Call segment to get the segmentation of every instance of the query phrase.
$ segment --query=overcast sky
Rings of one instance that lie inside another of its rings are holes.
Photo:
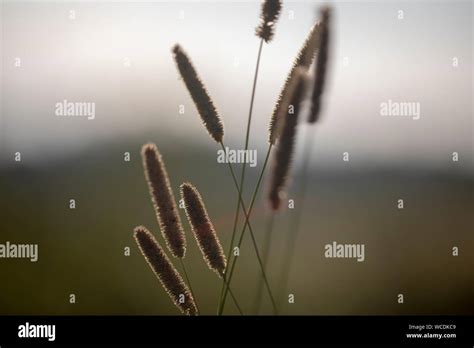
[[[260,10],[260,1],[144,2],[77,2],[7,1],[2,6],[2,58],[3,62],[1,143],[5,154],[22,151],[32,158],[48,156],[65,156],[99,141],[135,137],[152,128],[172,142],[181,139],[208,144],[209,140],[203,130],[190,98],[178,76],[170,51],[174,43],[179,42],[191,57],[224,119],[227,142],[235,144],[243,141],[252,81],[259,41],[254,34]],[[448,165],[451,152],[456,151],[472,162],[472,105],[473,7],[471,1],[427,2],[351,2],[335,2],[328,86],[321,123],[312,130],[317,133],[316,152],[324,160],[330,161],[346,150],[364,162],[418,163],[432,165]],[[272,108],[295,55],[316,17],[316,3],[309,1],[284,2],[283,13],[277,24],[274,42],[264,45],[255,103],[251,147],[265,148],[267,126]],[[96,119],[57,117],[54,106],[65,99],[74,102],[95,102]],[[420,120],[409,117],[385,117],[380,115],[380,103],[390,100],[397,102],[415,102],[420,104]],[[185,105],[185,115],[178,114],[179,104]],[[459,65],[453,68],[453,57]]]

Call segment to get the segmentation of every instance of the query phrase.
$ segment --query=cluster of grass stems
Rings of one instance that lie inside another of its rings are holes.
[[[326,6],[320,10],[321,19],[312,26],[296,57],[272,112],[269,127],[268,147],[263,165],[248,206],[243,200],[242,193],[245,183],[245,162],[238,178],[232,164],[227,163],[237,195],[232,232],[227,257],[206,208],[203,198],[195,186],[188,182],[181,184],[180,191],[189,225],[208,268],[223,280],[217,307],[217,315],[223,315],[229,294],[239,314],[245,314],[232,289],[231,284],[238,259],[231,251],[240,249],[248,229],[259,268],[260,275],[252,314],[260,313],[264,289],[271,303],[273,313],[278,314],[286,290],[299,228],[302,209],[298,209],[291,217],[279,286],[280,294],[275,296],[266,273],[269,258],[275,215],[282,207],[288,186],[297,134],[297,127],[302,117],[302,103],[311,92],[311,106],[307,121],[311,124],[318,122],[322,95],[324,88],[328,51],[330,9]],[[149,143],[142,146],[142,155],[145,177],[148,184],[150,195],[163,239],[171,255],[178,260],[184,275],[184,280],[159,243],[145,226],[137,226],[134,231],[134,237],[145,259],[178,309],[185,315],[199,315],[200,311],[185,265],[186,243],[185,233],[177,207],[171,183],[162,157],[156,145]],[[171,50],[179,73],[210,136],[221,148],[225,149],[223,124],[214,102],[186,52],[180,45],[176,44]],[[271,42],[275,35],[276,24],[281,12],[282,5],[281,0],[263,0],[260,21],[256,31],[259,42],[243,149],[248,149],[255,96],[263,47]],[[268,163],[271,169],[266,199],[269,211],[267,227],[265,231],[263,253],[259,248],[251,222],[251,215]],[[306,189],[306,174],[314,136],[306,134],[303,164],[303,175],[296,198],[302,208]],[[242,212],[244,223],[238,234],[238,227]],[[313,63],[314,74],[308,73]]]

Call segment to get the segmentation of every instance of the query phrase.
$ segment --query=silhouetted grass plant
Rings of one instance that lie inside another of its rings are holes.
[[[301,103],[305,96],[307,84],[307,76],[304,68],[298,68],[295,73],[295,77],[291,82],[288,89],[288,94],[283,97],[282,103],[282,107],[278,116],[279,123],[276,127],[276,131],[280,133],[279,140],[273,160],[269,187],[268,200],[270,208],[274,211],[280,210],[284,197],[284,193],[288,180],[292,162],[298,121],[301,107]],[[281,131],[277,130],[281,127]]]
[[[244,223],[236,247],[240,249],[248,227],[261,273],[255,304],[256,313],[260,305],[263,284],[267,290],[274,314],[279,312],[265,271],[268,259],[275,212],[281,208],[291,172],[291,167],[302,103],[305,98],[309,78],[308,71],[317,53],[311,111],[308,120],[309,124],[317,121],[320,109],[321,98],[324,88],[328,55],[330,8],[324,6],[321,11],[321,22],[313,25],[295,59],[274,107],[269,124],[268,147],[264,162],[251,198],[248,210],[242,199],[242,193],[245,181],[245,162],[242,166],[239,185],[231,162],[227,163],[237,194],[236,210],[228,257],[224,252],[214,227],[209,217],[201,195],[191,183],[181,184],[181,190],[186,214],[197,243],[209,268],[217,273],[223,280],[218,309],[218,315],[223,313],[229,292],[239,312],[243,314],[230,286],[238,258],[232,255],[241,208],[244,214]],[[184,314],[200,314],[183,261],[186,250],[186,240],[165,165],[155,144],[150,143],[143,146],[142,153],[145,174],[153,204],[163,237],[170,251],[181,263],[189,288],[174,267],[159,244],[145,227],[139,226],[134,231],[135,239],[146,260],[175,304]],[[173,57],[180,75],[211,138],[218,143],[225,152],[224,127],[214,102],[186,52],[177,44],[172,49]],[[263,0],[259,26],[255,31],[260,40],[253,82],[245,139],[245,150],[248,149],[253,108],[263,43],[268,43],[274,38],[275,26],[282,9],[282,3],[278,0]],[[271,211],[269,227],[266,231],[265,238],[264,258],[262,259],[250,221],[252,211],[273,147],[276,147],[272,163],[267,201]],[[280,287],[285,290],[296,234],[290,242],[288,254],[289,260],[283,269],[283,280]]]
[[[199,246],[204,258],[210,269],[214,270],[219,276],[223,276],[227,262],[220,242],[218,238],[213,225],[209,217],[203,201],[201,195],[193,185],[189,183],[185,183],[181,185],[181,194],[184,201],[186,214],[197,242]]]
[[[280,0],[267,0],[262,3],[262,8],[260,18],[260,23],[256,30],[256,35],[261,38],[258,51],[254,76],[247,123],[244,150],[246,154],[248,149],[253,109],[260,63],[264,41],[267,43],[271,41],[274,35],[275,25],[281,11],[282,5]],[[229,262],[231,258],[238,224],[240,216],[240,209],[242,198],[242,194],[245,182],[246,164],[246,160],[241,168],[240,183],[238,187],[239,195],[237,200],[233,228],[231,238],[229,245]],[[226,291],[225,286],[225,282],[223,282],[221,290],[219,307],[218,308],[218,314],[222,314],[223,308],[225,304]],[[256,242],[250,224],[249,225],[249,229],[251,232],[252,240],[254,247],[260,266],[263,267]],[[262,267],[262,274],[265,276],[264,272]],[[268,295],[272,296],[270,290]],[[240,248],[240,242],[237,248]],[[245,220],[248,220],[247,215]],[[231,274],[230,279],[233,278]],[[228,271],[226,267],[226,273]]]
[[[286,293],[298,237],[300,229],[301,218],[303,213],[308,177],[308,167],[312,157],[311,154],[315,137],[314,132],[310,132],[309,127],[304,134],[304,141],[301,172],[302,174],[295,197],[295,200],[299,207],[292,212],[289,223],[289,230],[286,235],[286,239],[285,243],[286,247],[282,259],[281,275],[279,283],[281,296],[279,296],[283,302],[284,294]],[[316,124],[320,118],[322,98],[325,87],[330,42],[331,8],[327,6],[320,8],[320,27],[319,40],[320,49],[318,53],[316,62],[314,66],[313,87],[311,99],[311,107],[308,118],[308,123],[311,125]]]
[[[278,18],[281,12],[282,4],[281,0],[266,0],[262,3],[262,7],[260,19],[260,23],[256,30],[256,35],[268,43],[273,39],[275,29],[275,25]]]
[[[175,45],[173,49],[174,57],[179,71],[192,98],[211,137],[220,144],[222,149],[225,151],[225,146],[223,142],[223,127],[216,109],[212,100],[204,85],[201,81],[189,58],[180,47],[179,45]],[[232,164],[228,162],[229,170],[238,195],[238,202],[243,211],[247,219],[248,213],[242,198],[241,187],[238,183]],[[266,278],[258,247],[251,225],[248,224],[255,253],[262,273],[262,277]],[[224,289],[223,299],[220,303],[225,302],[229,287],[225,285],[225,276],[223,285]],[[274,304],[273,296],[268,281],[265,281],[267,291]],[[218,312],[221,314],[222,310],[218,308]]]
[[[271,151],[278,138],[277,123],[279,123],[278,116],[281,112],[282,106],[281,108],[282,100],[286,97],[290,95],[290,88],[291,82],[294,78],[297,68],[302,68],[308,71],[311,64],[314,59],[319,43],[319,24],[314,24],[311,29],[297,54],[280,93],[273,110],[269,124],[269,136],[268,147],[263,166],[253,192],[249,206],[248,215],[245,219],[244,225],[240,233],[237,246],[240,248],[244,238],[246,229],[249,225],[249,218],[254,206],[268,162]],[[234,259],[231,266],[228,278],[229,282],[232,278],[237,260]],[[266,261],[262,260],[264,270]],[[271,230],[267,228],[266,233],[271,233]],[[264,238],[268,240],[268,235]],[[266,244],[263,248],[268,248]],[[264,254],[268,254],[264,250]],[[272,305],[274,309],[276,307]]]
[[[150,267],[158,278],[175,305],[184,313],[190,315],[196,315],[198,312],[194,298],[178,272],[172,264],[164,252],[159,244],[150,232],[143,226],[139,226],[134,229],[134,237],[142,253]]]
[[[197,73],[189,57],[179,44],[176,44],[172,50],[177,67],[180,74],[192,98],[202,120],[211,137],[217,142],[222,142],[224,134],[224,128],[221,120],[213,101],[203,83]]]
[[[185,256],[186,244],[184,233],[177,207],[164,162],[155,144],[149,143],[142,146],[142,156],[145,176],[148,183],[150,194],[160,228],[167,245],[170,250],[175,257],[183,258]]]

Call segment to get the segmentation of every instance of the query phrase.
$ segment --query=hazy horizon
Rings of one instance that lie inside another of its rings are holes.
[[[12,161],[12,154],[18,151],[33,164],[48,159],[61,159],[121,138],[138,139],[153,131],[157,136],[172,133],[178,138],[214,150],[203,130],[195,108],[177,72],[170,50],[173,44],[180,43],[189,54],[221,113],[225,127],[225,141],[235,147],[242,147],[258,41],[254,34],[260,2],[107,2],[51,3],[18,1],[4,3],[2,18],[3,33],[2,52],[3,65],[1,138],[3,163]],[[461,1],[448,3],[338,2],[334,4],[335,27],[327,89],[321,123],[316,127],[315,158],[326,166],[338,165],[344,151],[350,152],[353,166],[377,165],[412,166],[438,168],[452,166],[451,152],[459,152],[460,161],[456,165],[468,171],[474,170],[472,112],[472,3]],[[320,2],[286,2],[272,43],[264,46],[256,96],[250,146],[265,154],[268,121],[275,101],[294,58],[316,16],[315,8]],[[64,100],[95,102],[96,116],[94,120],[58,117],[54,115],[55,104]],[[416,102],[420,104],[420,119],[380,116],[380,104],[389,100],[400,102]],[[180,103],[186,108],[184,116],[177,113]],[[452,57],[458,57],[459,67],[452,67]],[[404,20],[397,19],[399,8],[404,10]],[[22,67],[13,66],[19,56]],[[70,10],[74,10],[75,18],[70,20]]]

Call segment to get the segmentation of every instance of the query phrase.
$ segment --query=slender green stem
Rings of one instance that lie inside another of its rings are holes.
[[[236,230],[240,212],[240,200],[241,199],[237,198],[237,202],[236,211],[235,215],[232,235],[228,253],[228,262],[225,269],[224,274],[227,274],[228,265],[231,263],[232,257],[232,253]],[[224,278],[223,279],[223,280],[218,303],[217,313],[219,313],[220,306],[226,284]]]
[[[245,139],[245,153],[246,155],[249,143],[252,115],[258,77],[261,55],[264,41],[262,38],[260,41],[257,57],[257,60],[255,70],[251,95],[248,118]],[[232,256],[232,251],[235,239],[239,217],[240,217],[240,198],[238,197],[236,205],[236,209],[231,240],[229,246],[228,258],[230,263]],[[240,178],[240,184],[239,186],[241,194],[243,192],[245,177],[246,161],[243,162]],[[225,282],[223,281],[221,289],[220,298],[222,298],[225,287]],[[227,265],[225,270],[227,272]]]
[[[246,228],[248,225],[252,240],[262,273],[263,278],[273,307],[274,313],[278,312],[274,298],[270,288],[260,256],[258,250],[253,231],[249,222],[250,215],[252,211],[258,192],[263,176],[264,172],[268,162],[270,151],[271,153],[272,144],[269,144],[264,164],[251,200],[250,208],[248,214],[245,208],[244,202],[240,199],[241,204],[246,218],[243,228],[241,232],[238,244],[238,248],[240,248],[245,234]],[[220,307],[219,314],[222,314],[225,305],[228,288],[227,286],[222,299]],[[233,274],[237,260],[235,257],[230,268],[230,273],[228,279],[228,284],[230,284]],[[230,169],[236,186],[238,188],[234,173],[231,165],[229,164]],[[241,197],[240,193],[238,197]]]
[[[196,306],[198,314],[200,314],[200,310],[198,306],[196,297],[191,284],[185,265],[185,264],[182,258],[179,258],[180,263],[187,283],[190,289],[191,294],[194,299]],[[229,292],[240,314],[243,315],[243,314],[242,310],[237,301],[232,291],[229,286]]]
[[[263,262],[265,270],[267,270],[268,264],[269,252],[271,248],[272,237],[273,233],[273,229],[275,217],[275,213],[271,212],[269,216],[268,215],[267,225],[264,238],[263,247]],[[258,286],[257,293],[254,304],[254,313],[258,315],[260,310],[263,292],[263,281],[260,277],[258,281]]]
[[[245,140],[245,150],[247,150],[248,148],[250,132],[254,101],[258,76],[260,61],[263,45],[263,38],[260,42],[257,58],[257,61],[255,70],[252,90],[249,111],[246,133]],[[238,197],[236,205],[236,209],[232,234],[228,252],[229,264],[231,260],[233,246],[237,229],[238,222],[240,214],[240,200]],[[242,166],[240,181],[240,191],[243,192],[245,178],[246,160]],[[220,296],[222,298],[225,286],[225,282],[223,281]],[[245,151],[245,155],[247,152]]]
[[[251,235],[254,248],[260,268],[263,277],[265,282],[266,288],[274,308],[274,312],[277,312],[276,304],[267,278],[265,272],[258,248],[252,228],[249,222],[249,215],[247,211],[244,203],[242,197],[236,178],[232,165],[228,162],[229,169],[239,196],[240,204],[246,218],[244,226],[244,231],[246,226],[248,226]],[[226,298],[228,291],[228,286],[227,284],[224,294],[222,301],[221,300],[222,305],[220,306],[219,315],[221,315],[223,311]],[[234,258],[233,263],[231,269],[231,276],[232,276],[236,261],[237,258]],[[241,245],[243,240],[243,234],[241,234],[238,245],[239,249]],[[260,185],[263,174],[263,170],[258,181],[258,185]],[[266,157],[264,167],[268,161],[269,150]],[[225,145],[221,142],[222,149],[225,149]],[[253,203],[255,200],[256,192],[254,192]],[[229,282],[230,284],[230,277]]]
[[[179,258],[180,263],[184,273],[186,281],[190,289],[191,294],[194,299],[194,303],[195,302],[198,314],[200,314],[200,311],[198,306],[196,297],[193,290],[192,286],[187,273],[185,265],[182,258]]]
[[[285,245],[286,246],[285,250],[286,252],[282,259],[283,261],[283,265],[281,275],[281,281],[278,283],[281,284],[281,297],[282,301],[287,290],[289,278],[294,255],[295,248],[300,228],[301,217],[303,212],[306,190],[308,166],[310,161],[310,156],[313,145],[314,133],[309,134],[310,128],[308,127],[305,132],[302,168],[302,176],[300,181],[300,185],[295,198],[296,208],[291,218],[289,230],[287,232],[287,239]]]
[[[240,315],[243,315],[243,312],[236,299],[234,295],[230,286],[226,280],[225,273],[222,277],[223,279],[223,283],[227,285],[229,289],[229,292],[238,310]]]
[[[277,312],[276,305],[270,286],[268,282],[260,255],[255,237],[251,226],[249,220],[249,216],[246,209],[242,198],[241,191],[238,185],[236,177],[231,163],[227,162],[234,184],[238,194],[240,204],[246,218],[244,226],[248,226],[252,239],[253,245],[257,258],[265,283],[267,291],[274,307],[274,311]],[[225,288],[223,296],[220,303],[225,303],[226,298],[229,291],[229,285],[231,284],[226,283],[224,287]],[[222,315],[223,310],[223,306],[219,305],[218,315]],[[239,239],[238,248],[240,249],[242,242],[243,236]],[[233,265],[231,271],[231,275],[235,266],[234,266],[236,258],[233,259]],[[268,160],[269,152],[267,154],[265,161],[265,167]],[[220,143],[222,148],[225,152],[225,145],[221,142]],[[263,174],[262,172],[259,179],[260,184]],[[253,202],[255,199],[253,197]]]
[[[246,132],[245,143],[245,159],[244,164],[242,167],[240,181],[240,189],[242,193],[243,191],[245,177],[245,173],[247,156],[247,151],[249,143],[250,132],[252,116],[255,96],[257,82],[259,69],[260,61],[264,40],[261,38],[260,42],[257,59],[252,90],[248,119]],[[239,208],[238,212],[241,210]]]

